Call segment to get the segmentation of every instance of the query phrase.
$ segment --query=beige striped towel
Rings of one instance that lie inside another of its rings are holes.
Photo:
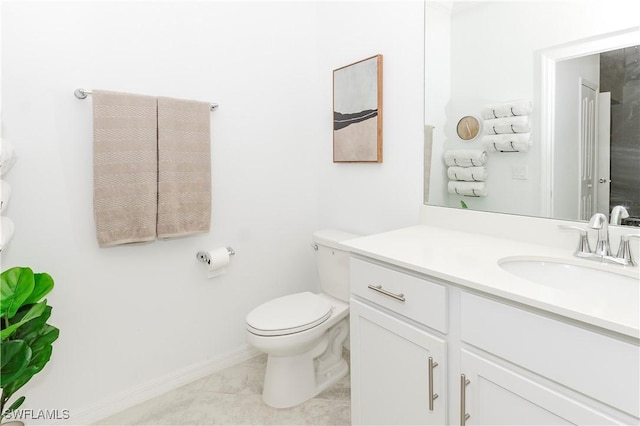
[[[210,103],[158,97],[158,205],[157,234],[158,238],[176,237],[208,232],[210,228],[211,206],[210,126]]]
[[[113,92],[93,90],[93,107],[94,139],[93,143],[94,181],[94,213],[99,247],[107,247],[122,244],[155,240],[156,232],[157,202],[157,105],[155,97]]]

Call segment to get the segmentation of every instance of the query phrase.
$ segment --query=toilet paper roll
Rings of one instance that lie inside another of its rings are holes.
[[[212,278],[223,274],[226,272],[226,268],[230,261],[230,255],[228,250],[226,247],[223,247],[205,252],[208,258],[208,278]]]

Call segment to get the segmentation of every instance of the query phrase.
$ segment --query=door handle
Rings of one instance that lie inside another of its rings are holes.
[[[466,413],[466,385],[470,384],[470,380],[466,378],[465,374],[461,374],[460,383],[460,425],[465,426],[466,422],[470,418],[470,414]]]
[[[434,410],[434,400],[438,398],[438,394],[433,392],[433,369],[438,366],[438,362],[434,362],[432,357],[428,357],[429,367],[429,380],[428,384],[429,390],[428,388],[429,396],[429,410],[432,411]]]

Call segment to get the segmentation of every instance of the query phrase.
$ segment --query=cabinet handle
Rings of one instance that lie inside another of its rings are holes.
[[[370,289],[380,293],[384,295],[395,299],[401,302],[405,302],[405,298],[403,293],[396,294],[382,288],[381,284],[376,286],[369,283],[368,288]]]
[[[434,410],[434,400],[438,398],[438,394],[433,392],[433,369],[438,366],[438,363],[433,361],[433,360],[432,356],[428,358],[429,366],[429,384],[428,382],[429,390],[429,410],[432,411]]]
[[[470,382],[470,380],[466,378],[465,374],[461,374],[460,385],[460,425],[465,426],[466,422],[470,418],[470,414],[466,413],[466,387]]]

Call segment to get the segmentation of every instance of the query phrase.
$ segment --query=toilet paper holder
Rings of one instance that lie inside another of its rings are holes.
[[[207,264],[211,264],[211,260],[208,252],[204,251],[198,251],[196,255],[196,258],[202,262]],[[230,247],[226,247],[227,252],[231,255],[235,255],[235,251]]]

